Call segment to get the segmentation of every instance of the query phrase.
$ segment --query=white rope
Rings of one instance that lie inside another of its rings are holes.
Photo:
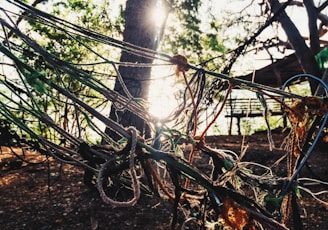
[[[317,192],[313,192],[309,189],[301,186],[298,186],[299,189],[304,191],[308,193],[310,195],[318,202],[323,205],[327,208],[328,208],[328,202],[323,200],[323,199],[318,198],[319,195],[323,195],[328,194],[328,191],[325,190]]]
[[[113,62],[112,65],[113,66],[115,71],[117,74],[117,78],[119,82],[120,83],[123,90],[127,96],[130,101],[131,99],[132,101],[133,97],[130,93],[124,82],[123,78],[117,68],[115,64]]]
[[[131,177],[133,190],[134,192],[134,196],[131,200],[127,201],[118,201],[114,200],[107,196],[104,190],[103,185],[103,180],[105,179],[107,167],[111,167],[110,166],[111,161],[108,161],[104,164],[102,166],[99,172],[98,180],[97,185],[100,195],[104,202],[112,206],[113,208],[118,207],[130,207],[135,205],[138,200],[140,196],[140,186],[135,168],[135,165],[134,156],[137,144],[137,130],[133,127],[131,127],[127,130],[130,130],[132,134],[131,137],[132,138],[130,154],[129,161],[129,173]]]

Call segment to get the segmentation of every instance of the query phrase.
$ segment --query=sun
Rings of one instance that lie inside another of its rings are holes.
[[[165,8],[163,1],[157,0],[157,1],[153,9],[152,9],[150,17],[151,17],[151,20],[157,27],[161,28],[166,19],[168,15],[168,11],[166,6]]]

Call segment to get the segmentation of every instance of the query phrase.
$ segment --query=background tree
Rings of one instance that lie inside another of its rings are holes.
[[[291,45],[294,49],[298,60],[303,69],[304,73],[308,73],[317,76],[321,77],[322,73],[315,59],[315,55],[320,51],[320,43],[318,33],[319,35],[318,29],[316,25],[318,20],[318,14],[314,4],[312,0],[305,0],[304,4],[307,10],[308,14],[310,41],[310,47],[307,46],[304,39],[299,32],[294,24],[287,15],[284,11],[280,12],[279,21],[287,35],[289,41]],[[277,0],[271,0],[270,3],[273,13],[277,13],[282,6]]]
[[[129,0],[126,2],[125,15],[125,23],[123,35],[123,41],[141,47],[153,50],[157,49],[158,40],[160,40],[158,28],[156,26],[153,21],[151,12],[155,9],[156,1],[154,0]],[[124,82],[123,86],[119,80],[116,80],[114,90],[127,97],[137,98],[143,100],[147,100],[149,87],[149,83],[151,67],[139,68],[120,66],[119,70]],[[124,126],[134,126],[141,132],[141,136],[145,134],[145,124],[143,119],[127,110],[120,111],[112,104],[110,115],[110,118],[117,121]],[[121,54],[120,62],[137,63],[152,63],[154,59],[135,55],[123,50]],[[115,135],[107,128],[107,132],[111,136]]]

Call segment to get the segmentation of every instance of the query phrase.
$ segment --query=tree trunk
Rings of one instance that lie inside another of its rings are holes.
[[[126,4],[125,19],[125,27],[123,35],[123,41],[146,48],[152,49],[156,49],[156,35],[158,32],[156,27],[150,16],[156,2],[155,0],[128,0]],[[119,71],[126,86],[133,98],[138,98],[147,99],[148,93],[151,68],[137,68],[120,66]],[[141,135],[145,135],[145,122],[141,118],[126,110],[122,111],[117,111],[112,105],[110,114],[110,118],[122,124],[124,127],[133,126],[139,130]],[[146,58],[134,55],[126,51],[122,50],[120,61],[122,62],[141,63],[152,63],[153,59]],[[121,84],[116,79],[114,90],[125,96],[127,96],[124,91]],[[117,136],[111,130],[107,128],[106,133],[110,135],[113,139],[117,140]]]
[[[309,29],[310,45],[311,49],[314,54],[315,55],[320,52],[320,48],[319,31],[317,25],[318,15],[317,10],[314,4],[313,0],[305,0],[303,1],[306,8],[309,20],[308,19]]]
[[[292,47],[294,48],[296,56],[304,72],[305,73],[312,74],[318,77],[321,77],[322,73],[317,64],[315,59],[314,54],[311,50],[306,44],[304,40],[296,27],[293,23],[288,16],[285,11],[280,14],[279,21],[281,24],[285,32]],[[277,12],[281,6],[280,2],[277,0],[269,0],[273,12]],[[313,93],[316,87],[312,87]]]

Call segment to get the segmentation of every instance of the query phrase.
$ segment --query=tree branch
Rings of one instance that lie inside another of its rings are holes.
[[[292,0],[288,0],[287,2],[283,4],[269,20],[261,27],[247,40],[240,46],[233,51],[233,55],[230,61],[223,71],[223,74],[229,74],[230,70],[231,70],[232,66],[236,61],[239,56],[243,53],[247,46],[251,44],[256,38],[258,36],[270,25],[275,21],[276,21],[281,13],[284,12],[285,8],[289,5]]]
[[[19,24],[22,20],[22,19],[29,13],[25,11],[25,12],[22,13],[18,18],[16,22],[17,27]],[[47,0],[36,0],[31,4],[32,7],[36,7],[39,4],[43,2],[49,1]],[[8,33],[7,38],[8,40],[14,33],[14,31],[12,30]]]
[[[325,9],[328,5],[328,1],[326,1],[316,9],[318,10],[316,11],[320,12]]]
[[[308,16],[309,35],[310,37],[310,46],[313,53],[316,54],[320,51],[319,30],[318,32],[317,24],[318,14],[315,6],[313,0],[305,0],[304,3]]]
[[[294,24],[288,16],[284,10],[280,15],[279,21],[282,27],[287,35],[288,39],[295,51],[296,56],[299,63],[302,67],[304,73],[312,74],[318,77],[322,75],[321,71],[318,66],[315,59],[314,54],[306,44],[300,33]],[[281,3],[277,0],[270,0],[271,7],[273,12],[278,12],[281,8]],[[311,88],[314,93],[316,86],[311,84]]]

